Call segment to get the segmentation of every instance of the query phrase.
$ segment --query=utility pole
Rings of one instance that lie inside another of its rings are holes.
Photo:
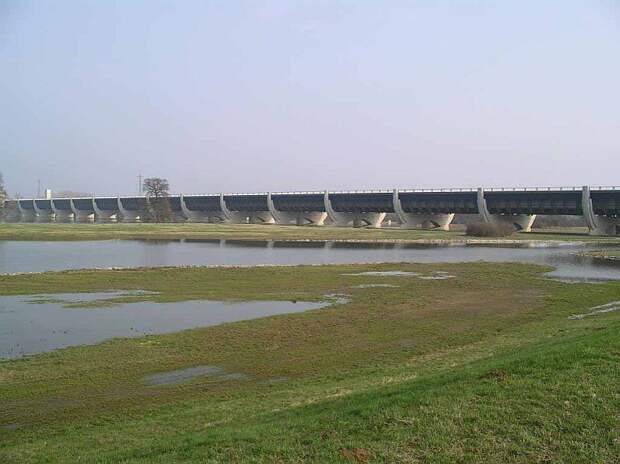
[[[142,176],[140,173],[138,176],[138,195],[141,195],[143,189],[142,186]]]
[[[41,192],[41,181],[39,178],[37,181],[37,194],[36,198],[40,198]]]

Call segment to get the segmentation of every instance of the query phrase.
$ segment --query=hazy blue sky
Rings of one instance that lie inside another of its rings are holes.
[[[620,184],[620,4],[619,0],[447,1],[130,1],[18,1],[0,0],[0,166],[10,193],[29,197],[36,192],[36,180],[55,190],[76,190],[105,194],[135,193],[138,175],[168,177],[174,192],[264,191],[271,190],[455,186]]]

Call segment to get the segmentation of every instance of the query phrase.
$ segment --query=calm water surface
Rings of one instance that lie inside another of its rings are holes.
[[[269,301],[232,302],[210,301],[189,301],[162,303],[142,301],[97,308],[74,307],[96,301],[103,301],[133,293],[122,293],[107,292],[84,294],[61,294],[29,296],[0,296],[0,358],[14,358],[70,346],[93,344],[115,337],[134,337],[152,334],[160,334],[242,320],[246,320],[279,314],[299,312],[323,307],[336,301],[332,300],[324,303]]]
[[[0,273],[31,272],[86,268],[195,265],[322,264],[337,264],[371,262],[418,262],[422,263],[487,261],[492,262],[524,262],[551,265],[557,269],[549,275],[558,278],[581,280],[620,280],[620,265],[575,255],[587,247],[572,245],[550,247],[501,247],[470,245],[448,246],[388,244],[368,244],[333,242],[293,242],[214,240],[155,241],[121,240],[106,241],[56,242],[32,241],[0,241]]]

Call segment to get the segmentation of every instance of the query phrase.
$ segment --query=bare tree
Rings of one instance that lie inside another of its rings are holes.
[[[154,222],[170,222],[171,220],[172,214],[169,201],[169,184],[167,180],[162,178],[145,178],[143,184],[143,189],[147,198],[150,220]]]
[[[4,202],[7,196],[7,193],[4,184],[2,173],[0,171],[0,217],[2,217],[4,212]]]

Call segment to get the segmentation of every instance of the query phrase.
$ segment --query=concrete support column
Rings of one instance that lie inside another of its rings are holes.
[[[324,202],[327,215],[331,222],[331,225],[342,227],[352,226],[356,228],[365,227],[376,228],[380,228],[384,219],[385,219],[386,213],[371,212],[358,213],[340,212],[335,211],[332,206],[328,191],[326,191],[324,195]]]
[[[221,193],[220,196],[220,208],[222,212],[222,222],[232,221],[232,217],[233,215],[232,213],[227,206],[223,193]]]
[[[183,195],[180,195],[180,203],[183,216],[190,222],[195,223],[205,223],[209,221],[208,213],[204,211],[200,211],[190,210],[185,203]]]
[[[300,226],[304,225],[308,225],[323,226],[327,217],[327,212],[316,211],[314,212],[304,212],[296,213],[295,220],[296,225]]]
[[[72,210],[62,210],[57,208],[54,202],[54,200],[51,200],[51,204],[53,212],[55,216],[55,220],[58,222],[69,222],[74,219],[74,214]]]
[[[117,200],[118,208],[121,218],[122,222],[128,223],[132,223],[137,222],[141,220],[141,212],[136,210],[129,210],[124,207],[120,198],[120,196]]]
[[[582,208],[585,221],[589,229],[590,235],[602,236],[609,235],[616,235],[620,233],[620,218],[615,218],[596,215],[592,204],[589,185],[582,188]]]
[[[530,232],[536,217],[536,215],[517,214],[491,214],[488,210],[483,188],[479,188],[477,194],[477,202],[479,214],[482,222],[502,224],[509,224],[517,231]]]
[[[249,222],[252,224],[274,224],[275,220],[273,216],[270,212],[266,211],[265,212],[259,211],[249,212],[242,214],[247,214],[249,218]]]
[[[298,226],[309,225],[316,225],[323,226],[328,213],[319,211],[297,212],[286,212],[278,210],[276,208],[271,197],[271,193],[268,193],[268,198],[267,198],[269,210],[275,221],[276,224],[285,225],[293,224]]]
[[[86,211],[80,210],[76,207],[73,198],[70,201],[71,208],[73,212],[74,216],[74,222],[89,222],[94,220],[94,213],[90,211]]]
[[[448,231],[451,223],[454,217],[454,213],[422,214],[408,213],[403,210],[399,195],[398,190],[394,190],[393,205],[395,211],[401,223],[401,228],[408,229],[414,229],[418,228],[429,229],[438,229]]]
[[[117,220],[117,216],[118,210],[103,210],[98,207],[95,199],[92,200],[95,219],[98,222],[111,222]]]
[[[33,204],[35,215],[36,222],[41,222],[43,223],[48,222],[52,222],[56,219],[52,209],[46,210],[40,209],[37,205],[36,200],[33,200]],[[50,202],[51,204],[51,199]]]
[[[509,214],[505,215],[491,215],[491,222],[499,224],[508,224],[513,226],[516,231],[530,232],[533,224],[536,218],[536,215],[512,215]]]
[[[17,204],[21,222],[32,222],[36,220],[36,212],[33,210],[23,208],[18,200]]]

